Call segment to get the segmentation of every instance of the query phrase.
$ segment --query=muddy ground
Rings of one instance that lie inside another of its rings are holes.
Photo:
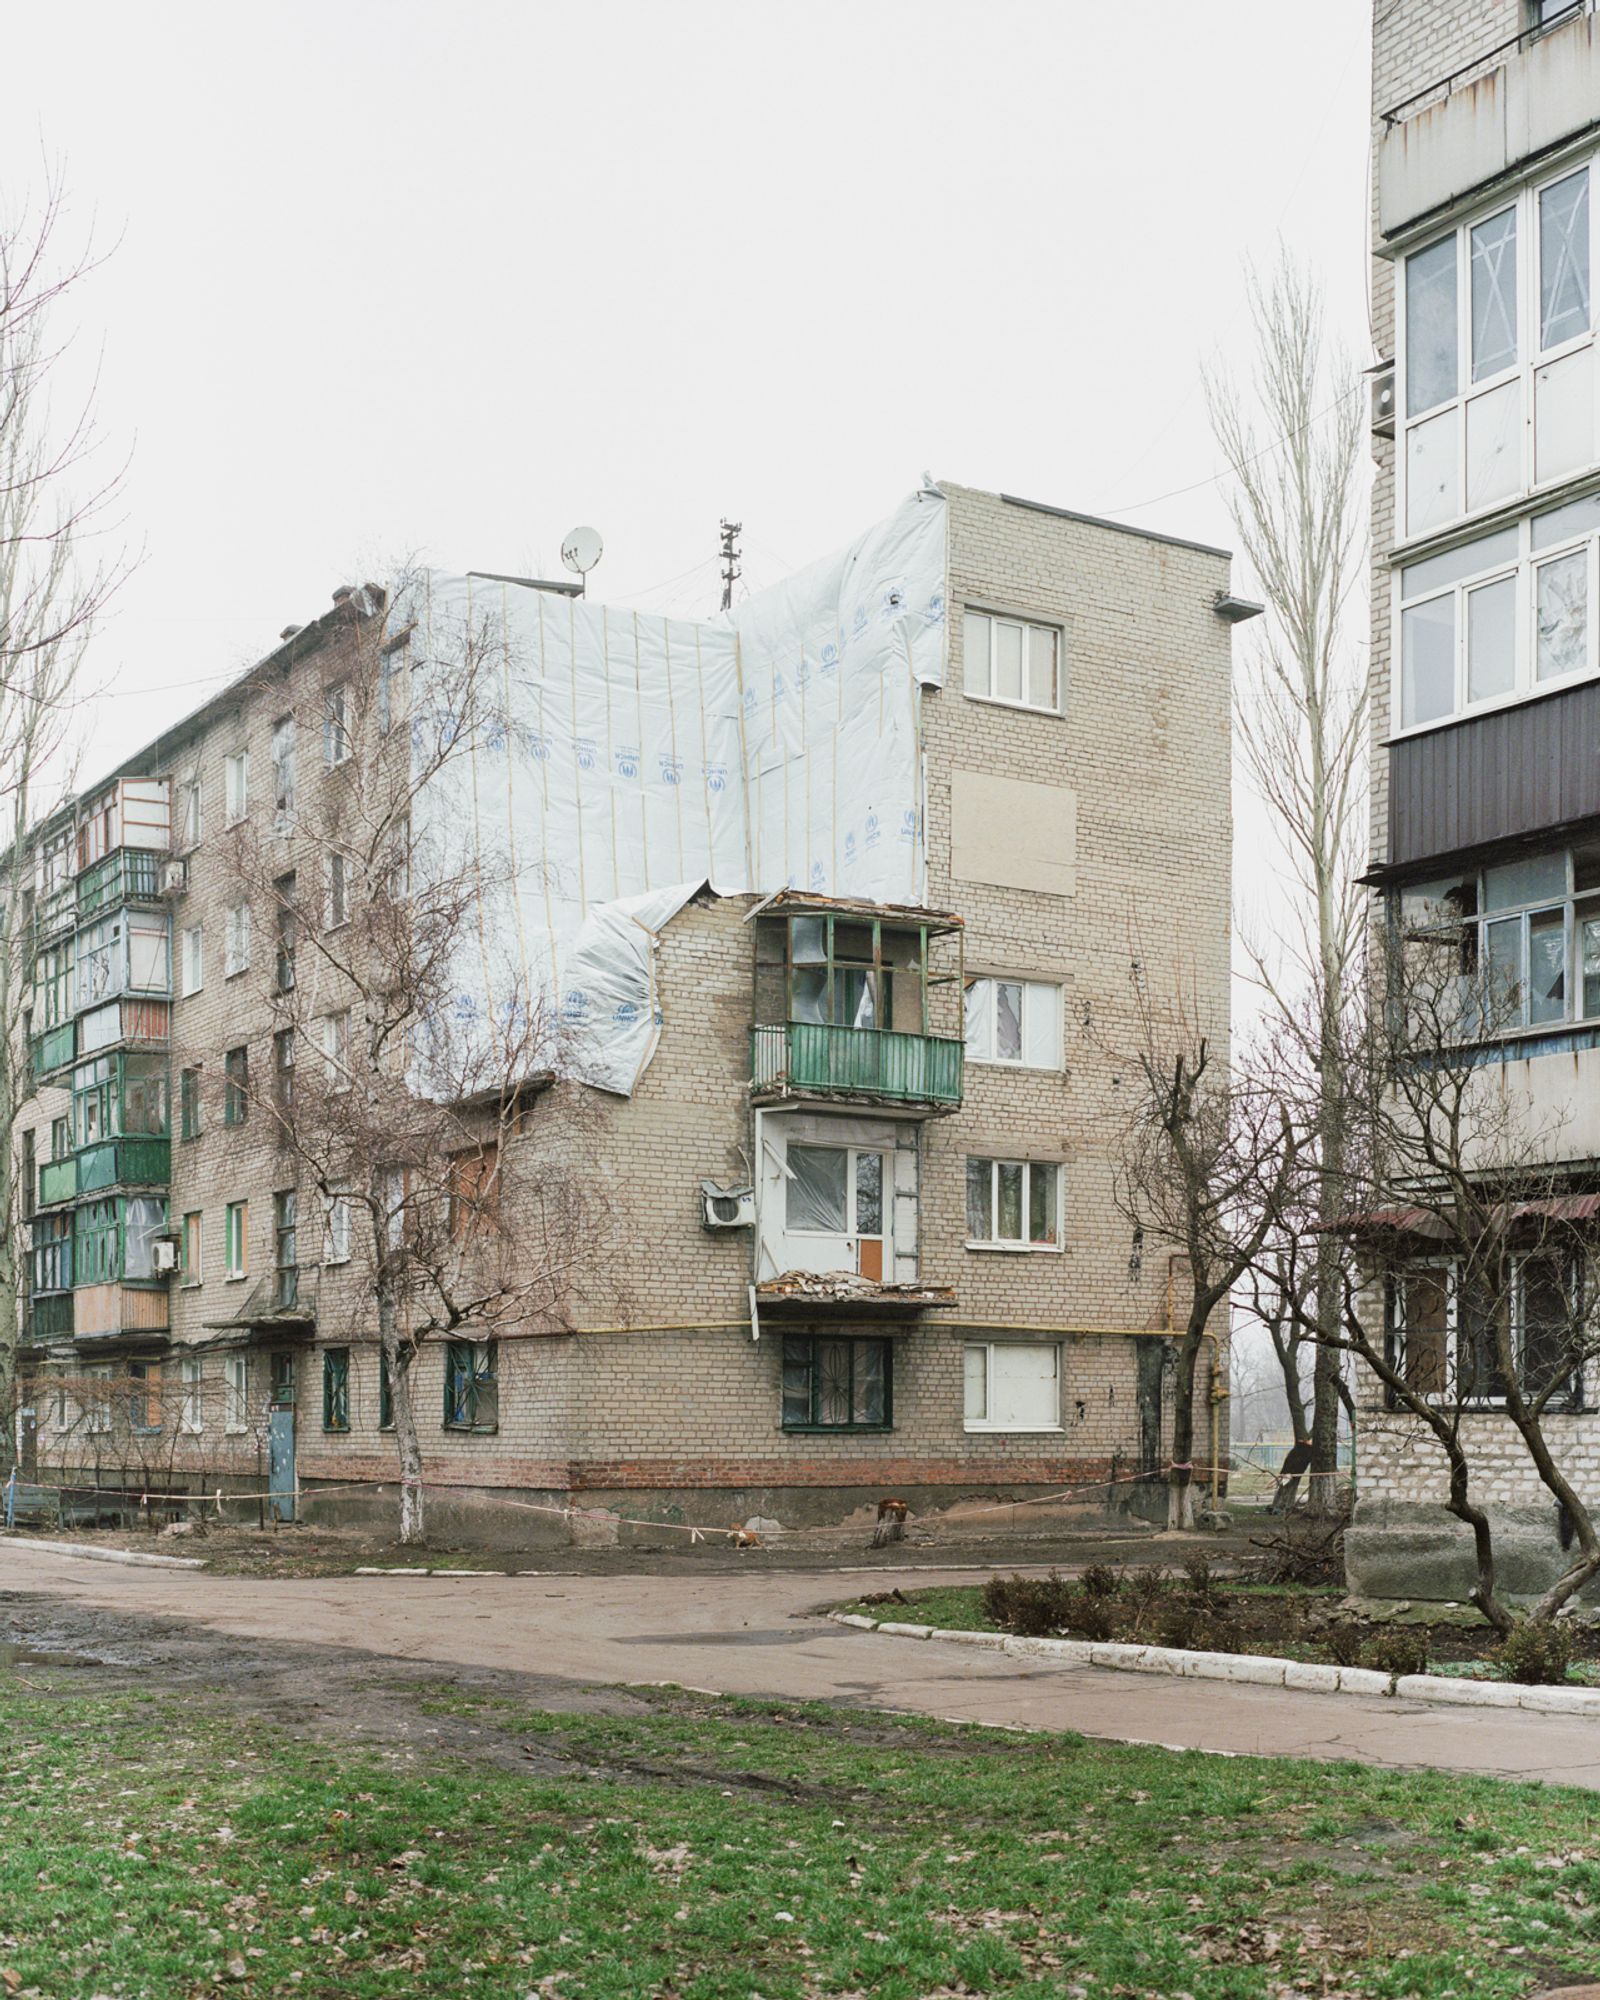
[[[342,1575],[363,1567],[457,1568],[490,1574],[696,1574],[713,1571],[934,1567],[1060,1566],[1065,1569],[1091,1562],[1136,1566],[1154,1563],[1174,1565],[1198,1546],[1213,1559],[1227,1561],[1248,1553],[1252,1542],[1277,1524],[1246,1513],[1229,1530],[1178,1536],[1139,1525],[976,1528],[957,1522],[910,1525],[905,1540],[875,1550],[871,1530],[859,1527],[796,1531],[755,1548],[737,1549],[722,1541],[689,1546],[494,1550],[435,1539],[419,1547],[356,1530],[284,1524],[265,1528],[228,1526],[177,1536],[139,1530],[17,1531],[17,1540],[39,1539],[203,1560],[216,1574],[275,1577]]]

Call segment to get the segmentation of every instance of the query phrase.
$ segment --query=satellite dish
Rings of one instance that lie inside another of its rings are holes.
[[[597,530],[587,526],[577,526],[567,534],[561,546],[561,560],[568,569],[583,576],[597,564],[603,551],[602,539]]]

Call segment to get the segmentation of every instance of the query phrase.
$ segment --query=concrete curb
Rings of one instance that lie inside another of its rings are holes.
[[[1017,1637],[1001,1633],[945,1630],[903,1623],[876,1621],[862,1614],[829,1612],[831,1622],[894,1637],[942,1640],[1025,1658],[1056,1661],[1062,1664],[1210,1679],[1323,1693],[1380,1696],[1449,1704],[1600,1717],[1600,1690],[1452,1679],[1430,1675],[1394,1676],[1376,1670],[1293,1661],[1274,1657],[1191,1651],[1165,1647],[1065,1639]]]
[[[207,1567],[207,1559],[172,1556],[74,1543],[6,1535],[0,1539],[0,1545],[8,1549],[23,1548],[83,1559],[120,1564],[126,1566],[195,1569]]]

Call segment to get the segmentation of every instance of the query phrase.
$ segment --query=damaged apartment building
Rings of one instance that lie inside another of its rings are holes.
[[[26,1463],[69,1493],[223,1491],[251,1517],[393,1521],[393,1402],[369,1313],[371,1247],[338,1191],[310,1184],[270,1112],[308,1063],[334,1068],[360,1024],[311,992],[309,930],[346,922],[354,877],[306,828],[325,790],[356,785],[380,733],[423,700],[417,680],[471,630],[496,635],[505,706],[424,801],[440,844],[493,842],[502,864],[458,970],[460,1020],[497,1020],[497,980],[517,978],[547,1006],[552,1035],[492,1167],[512,1250],[559,1273],[536,1308],[427,1338],[410,1373],[432,1526],[522,1541],[637,1522],[671,1525],[839,1521],[892,1495],[919,1509],[1026,1501],[1077,1488],[1091,1505],[1131,1495],[1166,1466],[1173,1313],[1185,1310],[1182,1266],[1122,1215],[1114,1178],[1136,1036],[1134,978],[1189,996],[1214,1039],[1227,1037],[1230,933],[1230,627],[1254,608],[1231,596],[1225,553],[992,493],[928,484],[845,550],[703,622],[629,612],[535,580],[430,572],[335,594],[334,606],[40,829],[35,858],[32,1095],[18,1129],[32,1268],[23,1337]],[[1199,1438],[1225,1446],[1225,1362],[1201,1364]],[[247,835],[269,856],[273,896],[251,898],[231,857]],[[556,1158],[569,1196],[557,1255],[535,1184]]]
[[[1557,1461],[1589,1496],[1600,1464],[1600,1381],[1593,1356],[1594,1224],[1600,1213],[1600,587],[1600,439],[1593,279],[1600,200],[1600,20],[1584,0],[1386,0],[1374,13],[1373,335],[1385,360],[1374,378],[1373,880],[1409,953],[1438,944],[1452,952],[1480,1014],[1460,1028],[1481,1077],[1478,1170],[1508,1159],[1494,1241],[1459,1242],[1427,1191],[1373,1219],[1363,1251],[1382,1272],[1386,1340],[1409,1385],[1452,1413],[1493,1526],[1504,1589],[1540,1591],[1568,1565],[1573,1532],[1506,1413],[1509,1362]],[[1474,1578],[1469,1528],[1446,1513],[1447,1458],[1421,1424],[1369,1380],[1360,1425],[1358,1511],[1346,1545],[1352,1583],[1370,1594],[1464,1599]]]

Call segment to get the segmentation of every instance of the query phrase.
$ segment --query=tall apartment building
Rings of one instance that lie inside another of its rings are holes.
[[[1225,553],[991,493],[931,486],[837,557],[705,624],[645,618],[522,579],[429,577],[397,595],[350,589],[232,686],[166,731],[39,834],[32,1100],[20,1140],[31,1205],[32,1290],[24,1343],[40,1474],[79,1487],[268,1488],[279,1513],[393,1520],[391,1412],[348,1216],[304,1186],[266,1108],[280,1071],[328,1051],[315,1025],[276,1027],[290,903],[302,927],[341,917],[296,813],[371,751],[352,687],[390,684],[452,605],[486,608],[506,642],[512,722],[472,757],[467,818],[508,827],[516,894],[495,920],[536,968],[572,1037],[501,1149],[502,1200],[531,1241],[540,1224],[520,1189],[534,1162],[560,1156],[587,1194],[555,1310],[425,1346],[413,1372],[433,1522],[521,1542],[581,1521],[604,1537],[622,1520],[667,1524],[837,1520],[892,1494],[919,1508],[1037,1498],[1082,1483],[1092,1504],[1162,1471],[1170,1420],[1168,1327],[1184,1308],[1182,1268],[1123,1217],[1113,1181],[1136,1037],[1133,978],[1190,997],[1215,1041],[1229,1029],[1231,623],[1254,609],[1229,595]],[[287,890],[276,911],[248,907],[229,845],[252,822],[272,837]],[[1200,1369],[1199,1438],[1226,1445],[1225,1364]]]
[[[1374,10],[1373,336],[1391,365],[1376,376],[1372,667],[1373,875],[1403,931],[1442,927],[1478,978],[1505,999],[1479,1049],[1486,1100],[1514,1108],[1583,1213],[1600,1155],[1600,620],[1600,455],[1593,289],[1600,139],[1600,25],[1590,0],[1381,0]],[[1387,1290],[1388,1336],[1397,1354],[1470,1406],[1464,1430],[1499,1539],[1507,1589],[1539,1588],[1561,1562],[1563,1521],[1497,1404],[1505,1398],[1484,1328],[1505,1312],[1525,1384],[1594,1309],[1579,1295],[1578,1260],[1544,1243],[1525,1255],[1513,1229],[1503,1298],[1480,1302],[1480,1277],[1442,1268],[1421,1240]],[[1354,1583],[1376,1593],[1463,1597],[1471,1578],[1465,1528],[1444,1515],[1445,1459],[1418,1426],[1380,1408],[1374,1391],[1359,1434],[1360,1503],[1348,1550]],[[1563,1464],[1589,1485],[1600,1459],[1600,1384],[1577,1373],[1551,1398],[1544,1425]]]

